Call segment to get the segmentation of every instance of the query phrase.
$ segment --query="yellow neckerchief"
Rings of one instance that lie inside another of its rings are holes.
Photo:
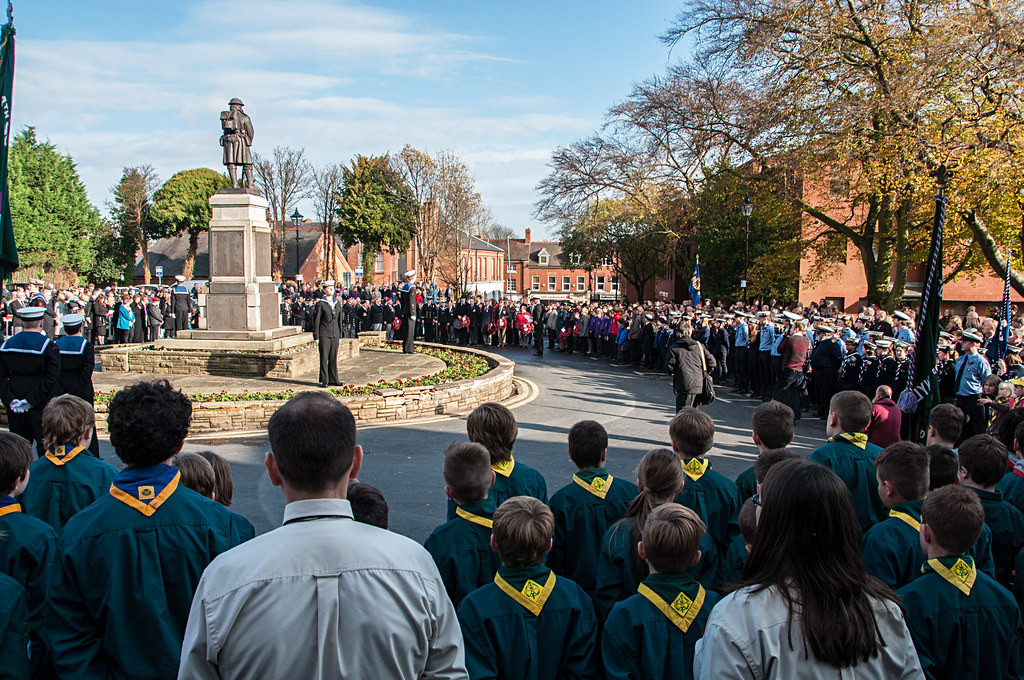
[[[461,507],[456,507],[456,515],[471,522],[487,528],[493,528],[493,520],[479,515],[474,514],[460,506]]]
[[[862,449],[866,449],[868,438],[867,434],[863,433],[840,433],[828,439],[831,442],[837,442],[844,441],[854,445]]]
[[[68,445],[55,446],[52,451],[48,449],[45,454],[46,458],[55,465],[62,466],[74,459],[78,454],[85,450],[86,446],[77,445],[69,450]]]
[[[927,560],[926,565],[934,570],[940,576],[959,590],[965,595],[969,596],[976,579],[977,573],[972,560],[968,561],[961,557],[957,557],[955,562],[949,567],[943,564],[940,557]]]
[[[908,514],[891,508],[889,512],[889,517],[898,518],[907,524],[915,530],[919,532],[921,526],[919,521],[912,516]]]
[[[509,460],[493,463],[491,467],[493,471],[502,476],[508,478],[511,474],[515,466],[514,458],[510,456]]]
[[[574,474],[572,479],[577,484],[599,498],[604,499],[610,488],[614,478],[609,474],[605,477],[594,477],[589,483],[581,478],[578,474]]]
[[[671,604],[666,601],[645,584],[641,583],[638,587],[638,593],[650,601],[656,607],[676,626],[685,633],[693,622],[703,606],[705,598],[705,591],[703,587],[698,585],[698,592],[696,598],[692,600],[681,592]]]
[[[695,457],[685,461],[680,460],[684,472],[691,480],[696,481],[700,479],[711,466],[708,460]]]
[[[13,513],[18,513],[22,512],[21,504],[15,503],[10,505],[0,508],[0,516],[2,516]]]
[[[535,615],[539,616],[547,600],[554,588],[556,579],[554,572],[549,572],[549,576],[543,586],[532,580],[527,580],[521,591],[518,591],[505,580],[500,574],[496,574],[494,581],[499,588],[519,604]]]
[[[152,516],[156,511],[174,492],[177,488],[180,480],[180,470],[174,476],[167,486],[148,503],[136,498],[112,484],[109,491],[112,496],[129,506],[137,510],[147,517]]]

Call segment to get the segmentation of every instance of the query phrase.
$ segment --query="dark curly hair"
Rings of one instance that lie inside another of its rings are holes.
[[[120,459],[127,465],[149,466],[159,464],[175,455],[188,432],[192,413],[191,403],[183,393],[173,388],[166,379],[149,382],[140,382],[130,386],[115,395],[108,408],[107,425],[111,443]]]

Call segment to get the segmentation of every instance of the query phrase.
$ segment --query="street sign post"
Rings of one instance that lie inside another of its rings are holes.
[[[354,273],[356,277],[357,278],[362,278],[363,276],[363,267],[357,267],[354,269]]]
[[[154,267],[154,272],[158,279],[158,287],[162,285],[163,266],[159,265]]]

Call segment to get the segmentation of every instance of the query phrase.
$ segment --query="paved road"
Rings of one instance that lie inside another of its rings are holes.
[[[515,458],[539,469],[546,477],[550,494],[570,481],[574,468],[568,457],[566,445],[567,430],[578,420],[593,419],[604,424],[610,435],[608,467],[613,475],[635,480],[635,470],[642,456],[653,447],[670,446],[667,424],[673,415],[673,397],[669,377],[617,367],[576,355],[567,356],[547,351],[541,360],[524,350],[512,349],[501,352],[517,362],[516,374],[540,387],[536,399],[515,409],[520,434],[515,449]],[[358,441],[366,451],[361,480],[379,487],[390,504],[390,528],[421,542],[446,517],[441,464],[445,447],[452,442],[466,440],[465,421],[463,417],[402,425],[359,428]],[[213,449],[230,460],[235,484],[235,510],[248,518],[261,533],[280,525],[284,505],[282,493],[271,485],[263,469],[263,457],[269,446],[265,435],[187,442],[185,450]],[[728,390],[720,389],[720,399],[706,409],[716,423],[716,444],[709,456],[715,469],[732,478],[751,464],[757,453],[750,439],[750,410],[758,401],[734,397]],[[807,454],[825,438],[823,420],[805,418],[798,423],[794,449]],[[102,456],[109,459],[113,454],[105,441]]]

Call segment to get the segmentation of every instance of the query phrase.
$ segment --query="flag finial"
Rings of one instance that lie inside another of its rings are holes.
[[[12,0],[8,0],[7,5],[7,16],[8,24],[13,26],[13,4]]]

